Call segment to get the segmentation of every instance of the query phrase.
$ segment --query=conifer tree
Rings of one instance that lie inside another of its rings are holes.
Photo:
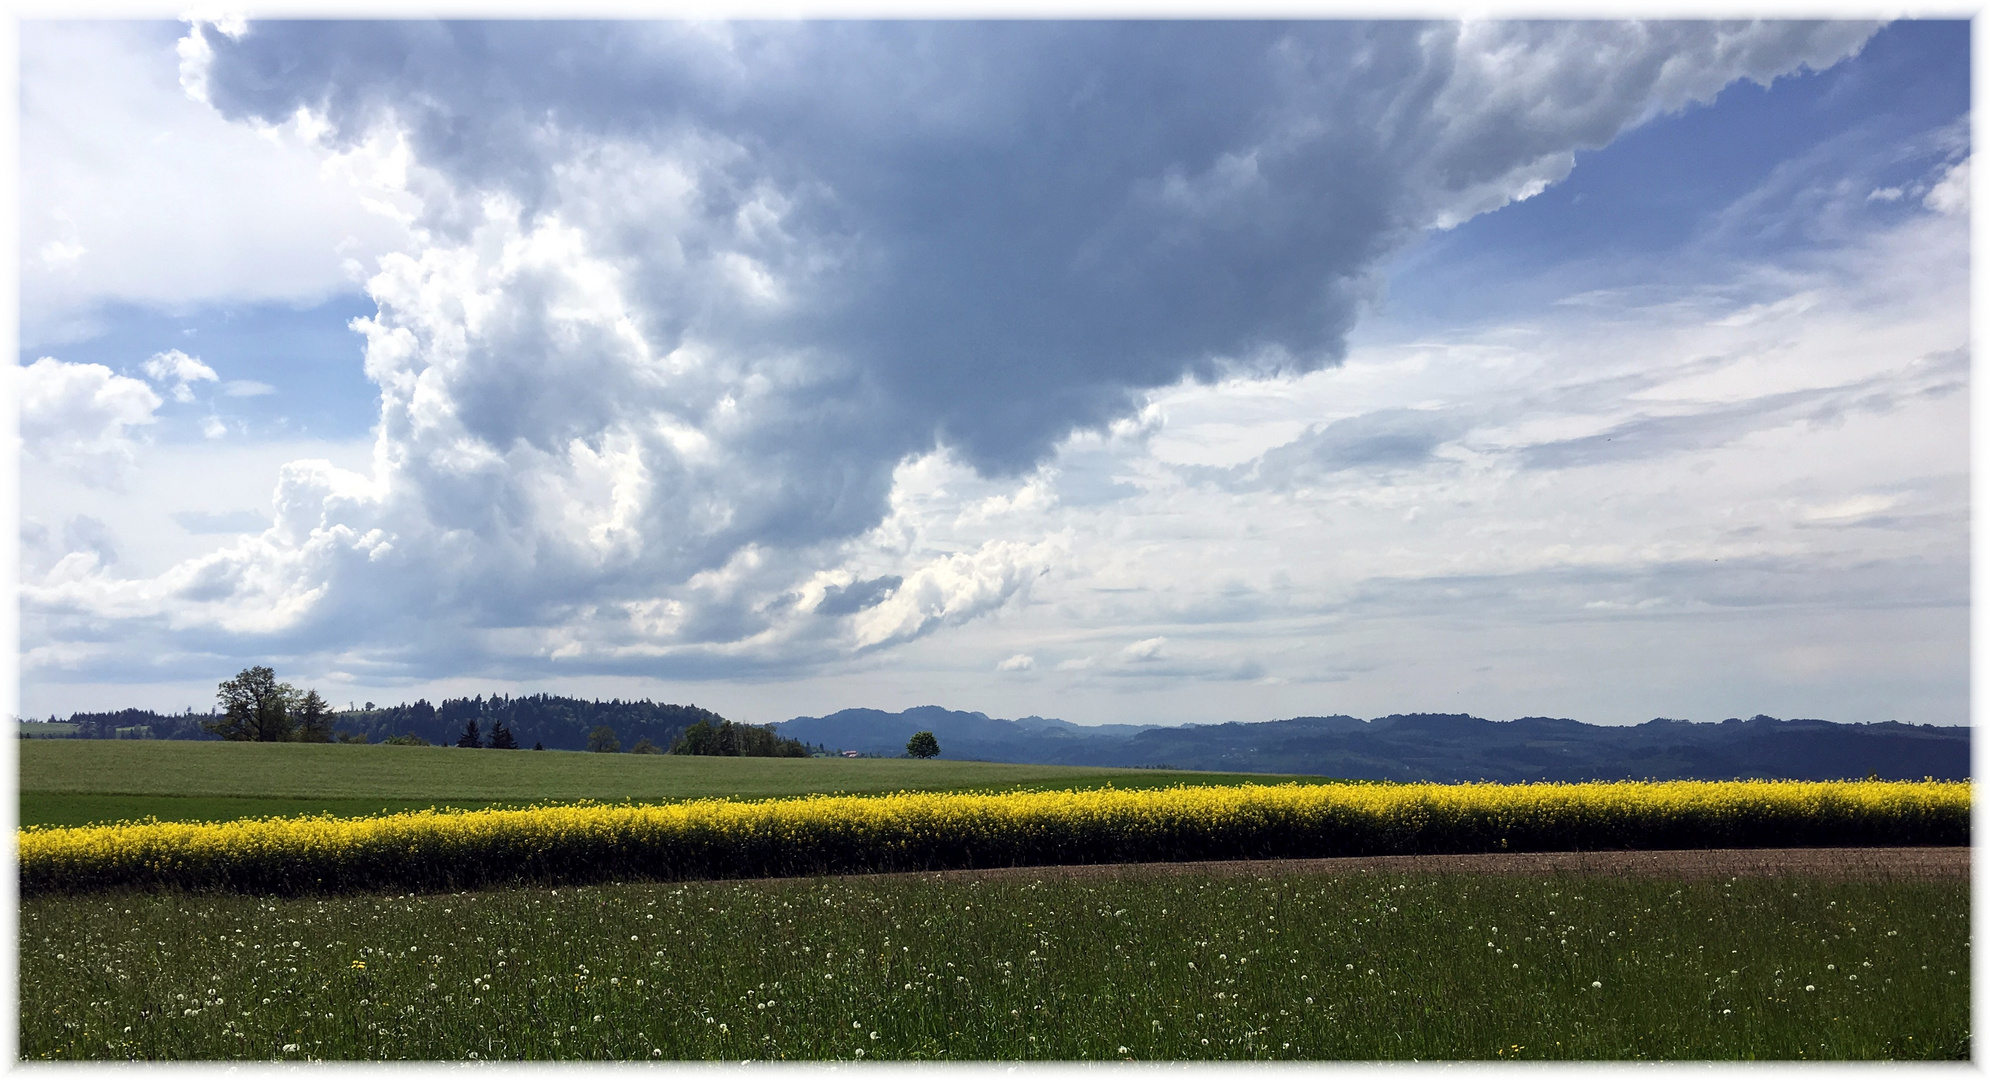
[[[475,719],[467,721],[464,731],[457,741],[455,746],[470,748],[479,748],[483,746],[478,724]]]
[[[518,745],[509,729],[505,726],[501,720],[494,720],[489,737],[489,747],[495,749],[519,749]]]
[[[332,728],[333,716],[328,704],[316,690],[312,688],[295,701],[293,712],[296,723],[294,738],[300,742],[327,743],[332,741]]]

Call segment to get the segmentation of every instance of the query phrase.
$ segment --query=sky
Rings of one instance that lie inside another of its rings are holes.
[[[1767,715],[1956,724],[1968,722],[1969,26],[1964,22],[247,22],[24,21],[20,33],[20,713],[209,706],[217,682],[254,663],[340,703],[534,691],[695,703],[743,722],[918,704],[1094,723],[1180,723],[1432,711],[1622,723]]]

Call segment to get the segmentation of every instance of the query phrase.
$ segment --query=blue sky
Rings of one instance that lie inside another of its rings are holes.
[[[1193,722],[1430,710],[1620,722],[1754,714],[1954,723],[1967,721],[1968,24],[423,24],[109,24],[22,26],[22,711],[205,705],[217,680],[259,662],[338,701],[540,689],[697,702],[744,721],[919,703],[1093,722]]]

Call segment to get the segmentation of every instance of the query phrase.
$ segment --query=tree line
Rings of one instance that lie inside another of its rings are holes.
[[[271,667],[251,667],[218,685],[216,709],[208,713],[162,714],[136,708],[101,714],[80,713],[70,716],[82,738],[230,739],[240,741],[298,741],[620,752],[742,756],[807,756],[827,750],[780,736],[767,727],[736,723],[700,706],[614,699],[600,701],[541,694],[512,697],[498,694],[381,706],[372,702],[334,710],[315,689],[300,690],[278,680]]]

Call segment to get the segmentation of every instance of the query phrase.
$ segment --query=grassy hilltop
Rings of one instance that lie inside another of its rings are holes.
[[[658,801],[720,796],[751,799],[823,793],[863,794],[903,790],[1013,790],[1112,786],[1125,788],[1196,784],[1266,783],[1300,777],[883,758],[743,758],[327,744],[85,740],[23,740],[20,746],[21,825],[75,825],[155,816],[163,820],[225,820],[242,817],[323,813],[359,815],[437,806],[472,808],[584,799]]]

